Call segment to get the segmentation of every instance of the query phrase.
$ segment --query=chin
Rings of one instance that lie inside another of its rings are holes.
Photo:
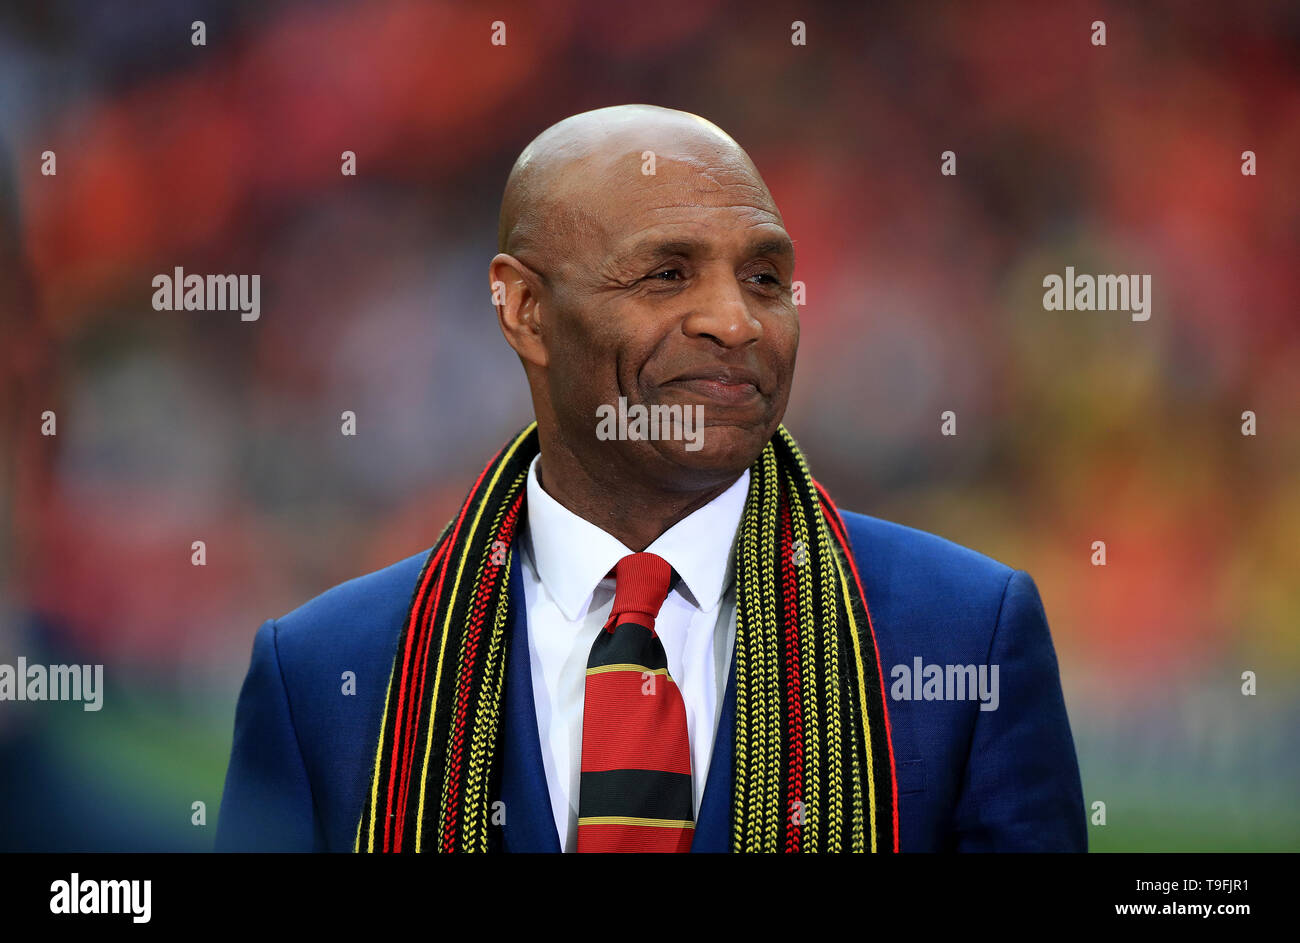
[[[775,431],[775,425],[770,431],[766,429],[733,425],[709,425],[700,431],[694,441],[662,441],[650,443],[662,457],[677,467],[718,479],[738,476],[756,460]]]

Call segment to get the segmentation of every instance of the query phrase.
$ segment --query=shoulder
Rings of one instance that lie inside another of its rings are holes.
[[[911,644],[931,641],[940,646],[965,645],[984,650],[1003,612],[1003,604],[1013,584],[1033,587],[1028,574],[936,534],[869,516],[841,510],[876,631],[897,644]]]
[[[390,658],[411,602],[416,583],[429,553],[428,549],[391,565],[336,585],[274,621],[276,646],[282,663],[300,664],[324,661],[336,666],[351,659],[367,662],[377,658],[382,662]]]
[[[859,568],[868,568],[877,574],[895,579],[919,579],[934,581],[937,589],[970,589],[996,585],[1000,591],[1016,570],[980,552],[933,533],[862,514],[841,510]]]

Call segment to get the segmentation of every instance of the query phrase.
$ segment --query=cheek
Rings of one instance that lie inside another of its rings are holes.
[[[602,335],[599,319],[588,316],[573,308],[562,308],[557,305],[549,343],[552,358],[550,366],[554,379],[560,383],[585,385],[592,381],[593,366],[599,363],[606,355],[606,339]]]
[[[641,398],[647,365],[664,355],[665,342],[671,333],[672,321],[655,312],[633,307],[624,307],[606,313],[599,327],[593,330],[591,368],[612,383],[616,383],[621,393],[632,398]]]
[[[774,319],[771,324],[771,349],[774,364],[788,374],[792,369],[799,342],[800,328],[797,315],[792,308],[790,313]]]
[[[615,403],[635,378],[635,374],[628,375],[629,354],[626,348],[626,339],[612,328],[617,323],[609,312],[582,316],[570,315],[555,338],[554,352],[549,371],[553,403],[573,422],[584,422],[599,406]]]

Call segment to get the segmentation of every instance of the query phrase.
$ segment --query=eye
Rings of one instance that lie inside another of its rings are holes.
[[[666,278],[663,276],[675,276],[679,277],[681,273],[679,269],[675,268],[669,268],[645,277],[651,280],[659,280],[663,281],[678,280],[675,278]]]
[[[774,288],[781,289],[785,287],[779,275],[769,272],[758,272],[746,279],[765,288]]]

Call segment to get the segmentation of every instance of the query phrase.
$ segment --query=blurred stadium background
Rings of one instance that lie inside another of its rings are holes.
[[[669,0],[644,9],[594,2],[498,3],[489,11],[422,0],[278,3],[171,0],[107,3],[46,0],[0,9],[0,663],[105,663],[105,710],[88,714],[76,704],[0,704],[0,848],[10,850],[210,849],[238,694],[256,627],[336,583],[427,548],[483,461],[532,414],[520,366],[498,333],[487,287],[501,187],[519,148],[555,119],[601,105],[646,101],[698,112],[732,133],[758,163],[796,241],[809,296],[788,424],[842,506],[933,531],[1032,573],[1051,619],[1088,802],[1106,802],[1107,825],[1088,829],[1093,850],[1300,850],[1300,54],[1300,7],[1293,3],[907,3],[847,5]],[[1069,264],[1081,271],[1153,273],[1153,317],[1042,310],[1042,277]],[[261,274],[262,316],[152,310],[152,276],[173,270]],[[958,413],[958,437],[939,436],[940,412]],[[357,412],[358,438],[338,434],[343,409]],[[940,152],[958,153],[958,176],[939,176]],[[58,413],[58,437],[39,435],[42,410]],[[491,20],[506,21],[508,45],[489,45]],[[790,45],[793,19],[807,22],[808,46]],[[1240,435],[1245,409],[1258,413],[1258,437]],[[194,539],[207,542],[207,567],[189,564]],[[1092,20],[1106,21],[1108,45],[1090,45]],[[206,21],[207,46],[190,45],[191,21]],[[1245,149],[1258,154],[1258,177],[1239,173]],[[357,153],[358,176],[340,175],[342,151]],[[1108,566],[1089,565],[1096,539],[1107,541]],[[1258,673],[1258,696],[1239,693],[1244,670]],[[57,177],[39,174],[45,149],[57,152]],[[207,827],[190,825],[192,802],[207,803]]]

